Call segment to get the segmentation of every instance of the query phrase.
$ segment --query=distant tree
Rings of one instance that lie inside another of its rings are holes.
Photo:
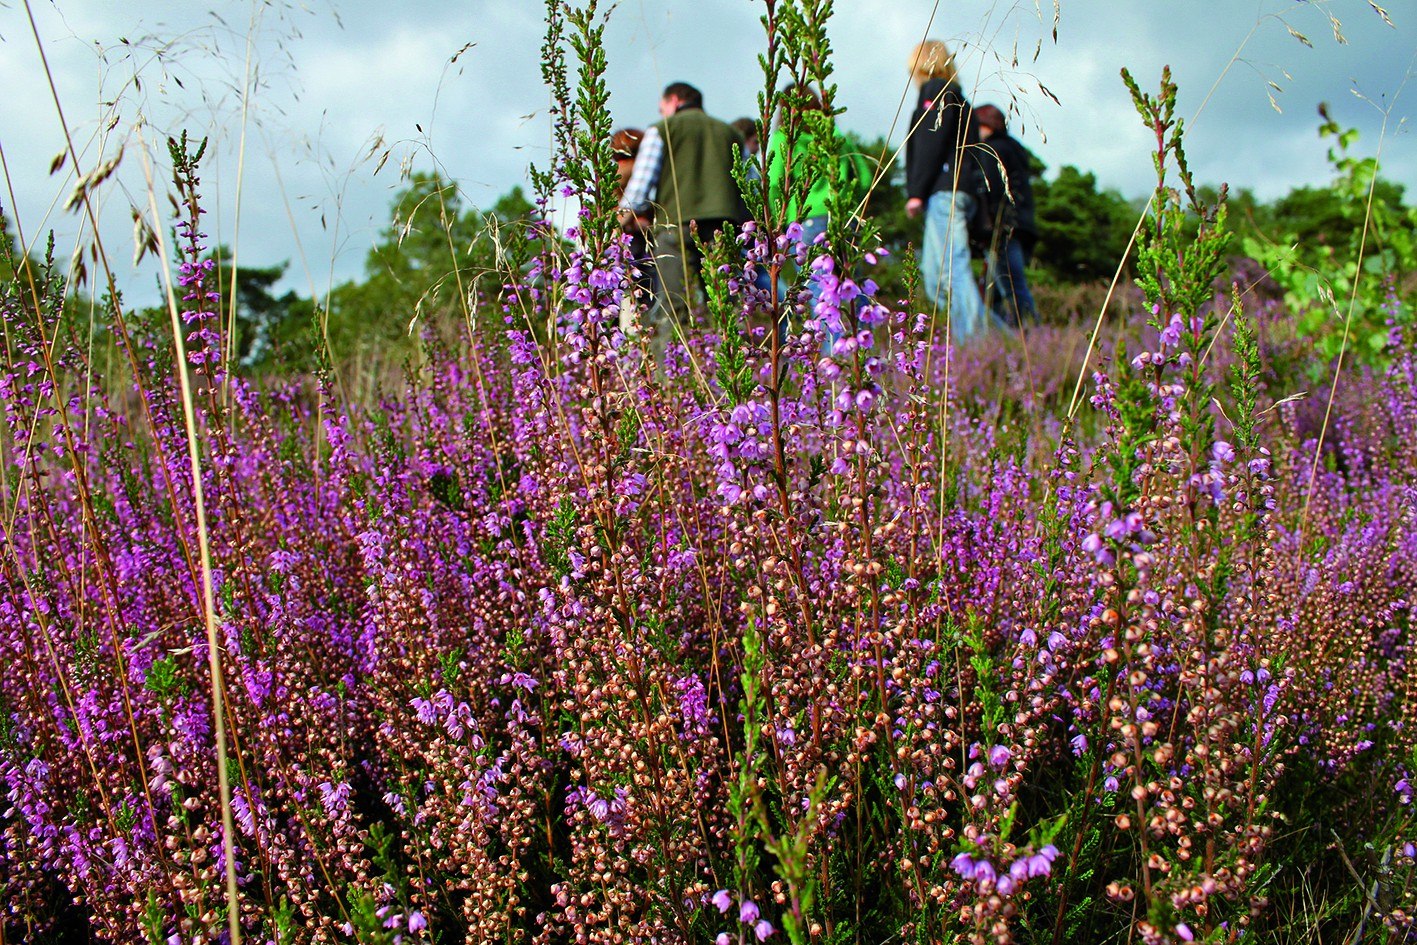
[[[1054,180],[1039,179],[1034,182],[1034,190],[1039,238],[1033,262],[1059,281],[1074,282],[1112,278],[1126,248],[1137,216],[1126,199],[1114,190],[1098,190],[1096,175],[1065,164]]]
[[[534,207],[518,187],[498,199],[486,214],[465,207],[457,187],[437,174],[419,172],[411,176],[406,187],[395,196],[392,219],[366,257],[366,279],[337,286],[330,299],[329,324],[331,345],[340,356],[363,346],[403,344],[413,323],[462,315],[473,290],[487,287],[488,277],[506,265],[519,266],[526,255],[523,223],[530,220]],[[499,290],[503,280],[495,277],[490,283]]]
[[[1265,227],[1271,237],[1285,236],[1301,246],[1316,248],[1348,247],[1363,225],[1366,198],[1355,205],[1352,195],[1334,186],[1321,187],[1303,186],[1292,190],[1269,207]],[[1401,184],[1379,177],[1373,184],[1373,203],[1388,208],[1404,207],[1405,188]],[[1385,233],[1379,230],[1370,233],[1369,250],[1380,245]],[[1401,225],[1411,232],[1411,223],[1405,222]]]
[[[300,360],[307,352],[301,315],[308,314],[309,303],[290,291],[277,295],[272,291],[289,267],[288,261],[269,266],[240,265],[236,273],[234,333],[231,339],[233,361],[242,368],[258,368],[266,366],[275,358]],[[232,282],[231,254],[227,247],[217,246],[208,255],[214,262],[213,278],[222,296],[221,315],[224,320],[229,319],[232,308],[230,298]]]
[[[1335,175],[1328,187],[1299,186],[1268,208],[1266,224],[1255,236],[1242,240],[1243,252],[1260,263],[1284,293],[1285,303],[1303,334],[1312,340],[1323,357],[1332,358],[1342,350],[1380,364],[1386,358],[1391,336],[1388,322],[1410,323],[1417,290],[1411,280],[1417,269],[1417,208],[1406,206],[1403,186],[1379,176],[1380,166],[1375,156],[1363,156],[1352,150],[1359,136],[1356,129],[1344,129],[1333,120],[1326,105],[1321,105],[1319,135],[1330,142],[1327,155]]]
[[[1265,230],[1272,220],[1270,206],[1261,202],[1250,188],[1228,189],[1226,199],[1227,215],[1227,229],[1236,236],[1235,245],[1246,236],[1253,236]],[[1198,186],[1197,193],[1201,201],[1208,206],[1214,206],[1219,198],[1219,187],[1207,184]]]

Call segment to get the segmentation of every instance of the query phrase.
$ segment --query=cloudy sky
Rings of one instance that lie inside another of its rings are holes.
[[[166,164],[156,142],[181,127],[213,140],[204,172],[211,235],[238,246],[244,264],[291,263],[286,284],[305,294],[360,274],[366,251],[385,225],[402,170],[437,168],[460,185],[469,203],[484,206],[527,178],[527,164],[548,160],[548,90],[539,76],[543,4],[532,0],[237,0],[205,4],[184,0],[0,0],[0,138],[7,179],[0,201],[28,240],[54,228],[62,254],[86,238],[77,216],[61,209],[75,182],[73,162],[49,173],[64,140],[39,53],[45,54],[85,172],[124,149],[117,173],[103,189],[101,232],[132,302],[153,300],[156,282],[150,263],[133,270],[132,204],[148,212],[144,143],[161,183]],[[900,109],[910,110],[905,63],[909,48],[929,34],[958,49],[974,102],[1016,102],[1015,132],[1052,168],[1077,164],[1130,197],[1146,192],[1152,170],[1146,140],[1117,73],[1125,65],[1150,89],[1167,63],[1181,85],[1180,111],[1193,121],[1187,149],[1200,179],[1251,188],[1263,199],[1329,178],[1315,107],[1326,100],[1340,124],[1360,128],[1359,152],[1380,154],[1387,175],[1417,192],[1417,152],[1410,127],[1417,105],[1417,12],[1410,0],[1381,0],[1396,25],[1390,27],[1370,0],[1038,0],[840,0],[830,29],[847,129],[901,138]],[[607,32],[612,110],[618,124],[642,125],[654,119],[659,88],[681,78],[701,87],[709,111],[727,119],[750,113],[761,82],[755,59],[761,36],[756,0],[619,0]]]

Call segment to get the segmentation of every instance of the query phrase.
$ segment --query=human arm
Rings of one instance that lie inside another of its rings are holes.
[[[657,127],[651,127],[645,133],[640,145],[630,177],[619,204],[622,222],[632,217],[648,217],[661,175],[664,155],[663,139]]]

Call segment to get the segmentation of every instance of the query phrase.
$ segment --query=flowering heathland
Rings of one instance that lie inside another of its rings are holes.
[[[811,247],[771,218],[712,248],[705,321],[667,345],[643,331],[624,252],[589,199],[582,250],[563,256],[557,240],[468,320],[461,341],[375,405],[345,403],[323,377],[264,390],[224,372],[194,169],[184,143],[174,151],[186,213],[174,331],[112,319],[125,371],[102,378],[64,320],[61,287],[45,267],[22,265],[4,291],[3,563],[0,572],[0,889],[6,939],[171,942],[1002,942],[1406,940],[1414,904],[1412,589],[1416,584],[1417,361],[1395,301],[1385,370],[1349,369],[1332,398],[1289,396],[1308,353],[1276,303],[1225,285],[1222,212],[1200,207],[1200,235],[1182,242],[1187,179],[1166,79],[1160,97],[1135,96],[1158,141],[1158,190],[1138,257],[1147,310],[1108,331],[1092,359],[1063,357],[1077,331],[1050,329],[954,350],[930,316],[876,296],[866,255],[841,227]],[[604,154],[559,179],[604,199]],[[552,23],[597,50],[592,19]],[[1182,188],[1166,187],[1167,160],[1179,161]]]
[[[200,530],[170,338],[134,331],[132,377],[105,385],[64,336],[56,287],[41,276],[6,287],[5,554],[0,599],[3,891],[7,935],[32,940],[85,928],[108,941],[203,941],[229,936],[223,855],[232,844],[240,931],[258,941],[885,941],[1099,941],[1131,926],[1142,941],[1228,941],[1284,927],[1309,895],[1323,904],[1313,922],[1364,922],[1376,941],[1407,926],[1412,900],[1410,603],[1417,567],[1413,529],[1417,359],[1395,330],[1391,369],[1346,380],[1328,417],[1266,366],[1300,359],[1272,301],[1163,311],[1091,375],[1090,400],[1071,421],[1048,330],[1028,337],[1031,369],[1014,343],[952,351],[931,335],[929,318],[857,298],[871,289],[814,264],[820,303],[776,351],[773,331],[696,331],[657,368],[643,339],[619,329],[627,275],[617,246],[572,258],[502,296],[508,327],[472,333],[401,393],[365,410],[339,403],[322,384],[261,392],[221,372],[203,267],[183,268],[205,525]],[[207,542],[223,670],[233,837],[221,825],[199,544]],[[724,273],[724,303],[746,323],[765,302],[737,270]],[[786,233],[750,255],[769,264],[797,251]],[[557,323],[557,347],[537,342],[527,324]],[[824,356],[822,321],[840,337]]]

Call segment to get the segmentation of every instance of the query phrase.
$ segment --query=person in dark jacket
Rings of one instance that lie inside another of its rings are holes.
[[[637,294],[653,297],[655,283],[653,262],[648,250],[647,235],[653,220],[648,216],[634,216],[621,228],[629,237],[628,249],[630,261],[636,273],[632,280]],[[644,131],[636,128],[623,128],[613,132],[610,143],[616,161],[618,182],[617,199],[622,198],[631,176]]]
[[[975,110],[983,147],[981,161],[987,188],[983,228],[988,238],[987,255],[991,303],[1002,319],[1016,329],[1022,327],[1026,319],[1039,324],[1038,314],[1025,275],[1025,269],[1038,239],[1031,182],[1033,157],[1030,152],[1008,133],[1004,112],[992,105],[982,105]]]
[[[660,325],[654,344],[660,353],[671,337],[678,337],[689,323],[691,301],[699,281],[703,259],[693,235],[708,244],[719,230],[740,225],[748,216],[732,170],[742,160],[743,138],[732,126],[706,115],[700,90],[678,81],[666,87],[659,104],[662,120],[646,130],[620,203],[622,223],[629,224],[653,211],[651,241],[658,280],[656,300],[648,319]]]
[[[953,342],[966,341],[983,327],[983,304],[970,263],[968,223],[976,208],[972,175],[979,173],[974,162],[965,159],[969,149],[978,147],[977,130],[958,80],[954,59],[943,42],[928,39],[915,49],[910,60],[911,73],[920,91],[906,144],[907,214],[912,217],[924,215],[924,235],[919,256],[920,268],[928,303],[937,311],[948,310]]]

